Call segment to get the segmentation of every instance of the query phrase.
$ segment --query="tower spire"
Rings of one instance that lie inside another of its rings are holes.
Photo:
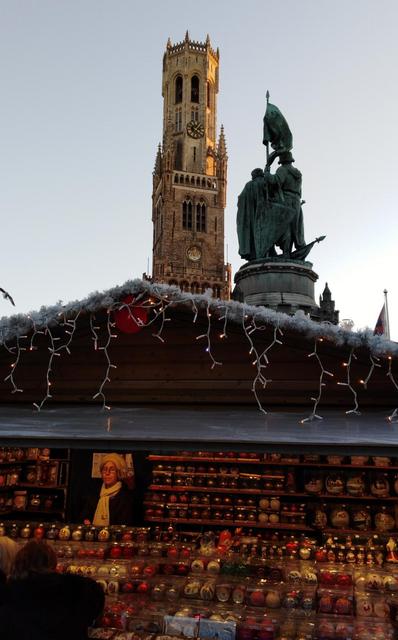
[[[220,159],[222,158],[226,158],[227,156],[226,140],[225,138],[224,127],[222,123],[221,125],[220,132],[217,149],[217,154]]]
[[[161,175],[162,155],[162,150],[161,145],[159,142],[156,155],[154,168],[153,175],[155,176],[159,176]]]

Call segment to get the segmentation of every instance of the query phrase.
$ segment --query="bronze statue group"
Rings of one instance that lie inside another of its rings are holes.
[[[264,119],[263,141],[267,149],[267,162],[264,170],[257,168],[251,172],[252,179],[245,186],[238,199],[237,227],[240,257],[248,261],[269,259],[304,260],[315,243],[322,237],[306,246],[304,235],[304,228],[301,197],[302,181],[301,172],[293,165],[294,159],[291,152],[293,144],[292,135],[285,119],[277,107],[268,102],[269,95],[267,93],[267,107]],[[278,157],[279,167],[273,175],[271,172],[271,166]],[[269,154],[269,143],[275,151]],[[277,253],[277,247],[282,253]]]

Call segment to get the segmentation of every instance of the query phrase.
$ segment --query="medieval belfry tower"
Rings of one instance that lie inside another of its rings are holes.
[[[163,142],[158,149],[153,176],[152,212],[153,228],[153,257],[152,276],[154,281],[177,285],[185,291],[200,293],[211,287],[214,296],[227,300],[230,294],[231,270],[224,260],[224,210],[226,203],[227,171],[227,154],[223,126],[217,139],[216,123],[219,63],[219,52],[212,49],[208,35],[205,43],[191,41],[187,32],[183,42],[173,45],[168,41],[163,60],[162,96],[164,101],[163,110]]]

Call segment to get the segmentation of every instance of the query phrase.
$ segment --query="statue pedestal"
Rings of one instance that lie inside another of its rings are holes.
[[[317,274],[312,270],[312,263],[298,260],[278,257],[252,261],[243,265],[235,275],[234,281],[236,285],[232,295],[233,299],[253,305],[260,305],[292,315],[298,310],[302,310],[312,318],[318,320],[320,315],[320,310],[315,301],[314,294],[314,284],[318,278]]]

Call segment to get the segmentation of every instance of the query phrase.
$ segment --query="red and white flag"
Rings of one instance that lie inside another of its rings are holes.
[[[383,306],[381,310],[374,329],[374,335],[387,335],[387,325],[386,310],[386,306],[384,303]]]

